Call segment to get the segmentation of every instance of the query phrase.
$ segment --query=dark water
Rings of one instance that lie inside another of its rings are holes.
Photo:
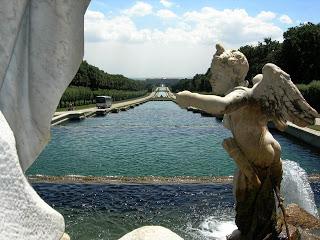
[[[233,201],[231,185],[67,185],[45,184],[36,184],[34,187],[44,200],[48,202],[64,215],[66,223],[66,230],[73,239],[81,239],[85,240],[92,239],[117,239],[136,228],[146,225],[160,225],[169,228],[181,236],[186,239],[205,239],[206,231],[200,227],[206,221],[211,221],[215,220],[227,223],[232,227],[233,211]],[[209,218],[214,215],[214,219]]]
[[[232,194],[232,186],[223,184],[203,185],[105,185],[65,184],[34,184],[33,186],[43,199],[56,209],[63,214],[66,222],[66,232],[69,233],[72,239],[83,240],[96,240],[100,239],[109,240],[114,240],[134,229],[146,225],[160,225],[169,228],[187,240],[202,240],[225,239],[225,235],[231,232],[235,227],[233,220],[234,218],[234,202]],[[311,185],[315,194],[315,198],[318,209],[320,204],[320,183],[312,183]]]
[[[31,175],[37,174],[62,176],[66,175],[119,176],[217,176],[233,175],[235,165],[221,146],[222,140],[230,135],[229,131],[222,127],[222,123],[214,118],[207,118],[179,108],[174,102],[150,102],[125,112],[121,112],[117,114],[110,114],[105,117],[93,118],[58,126],[52,128],[52,140],[27,173]],[[319,173],[320,167],[320,152],[283,135],[273,132],[276,139],[280,142],[283,151],[282,158],[297,161],[309,173]]]

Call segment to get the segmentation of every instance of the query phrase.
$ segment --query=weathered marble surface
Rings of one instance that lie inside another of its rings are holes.
[[[60,238],[64,232],[64,221],[62,216],[57,212],[46,204],[36,193],[26,179],[20,166],[16,148],[16,143],[13,133],[10,128],[3,115],[0,110],[0,197],[0,239],[22,239],[26,240],[41,239],[60,239]]]
[[[237,164],[238,170],[234,178],[234,194],[236,198],[236,223],[241,234],[233,235],[229,239],[263,240],[270,232],[275,239],[277,234],[276,223],[276,207],[274,190],[280,189],[280,185],[282,177],[281,147],[268,130],[267,125],[269,121],[273,121],[278,129],[283,130],[286,126],[286,121],[290,121],[300,126],[312,125],[319,114],[309,106],[291,80],[289,75],[273,64],[269,63],[263,67],[262,73],[253,78],[254,87],[250,88],[246,87],[245,77],[249,68],[246,57],[237,50],[226,50],[220,45],[216,45],[217,51],[213,58],[211,66],[211,77],[210,82],[215,95],[203,95],[186,91],[178,93],[176,101],[182,107],[196,107],[214,115],[224,114],[224,126],[232,132],[233,137],[223,140],[224,148]]]
[[[62,94],[75,74],[83,58],[83,17],[89,0],[68,0],[64,1],[56,0],[2,0],[0,11],[0,34],[1,38],[0,43],[0,108],[14,133],[21,165],[24,171],[31,165],[48,141],[50,137],[50,123]]]
[[[74,76],[83,58],[83,17],[90,0],[1,0],[0,7],[0,132],[0,239],[60,239],[64,231],[64,221],[62,216],[47,205],[36,193],[28,183],[23,172],[31,165],[47,143],[50,137],[50,122],[62,94]]]
[[[139,228],[127,234],[118,240],[182,240],[184,239],[180,237],[169,229],[159,226],[146,226]]]

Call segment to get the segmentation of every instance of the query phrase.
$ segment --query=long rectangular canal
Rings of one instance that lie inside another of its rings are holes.
[[[180,109],[174,102],[148,102],[136,108],[103,117],[90,118],[52,127],[52,140],[26,174],[31,175],[63,176],[68,175],[93,176],[125,176],[134,178],[145,176],[171,177],[176,176],[192,176],[193,178],[211,176],[228,176],[233,174],[235,166],[221,146],[222,140],[230,135],[220,121]],[[148,184],[140,185],[134,184],[130,185],[119,182],[112,184],[60,184],[35,183],[34,187],[45,200],[64,215],[66,223],[66,230],[73,239],[108,239],[113,240],[134,229],[143,225],[160,225],[170,228],[186,239],[197,240],[221,239],[235,227],[233,220],[234,212],[231,184],[221,184],[173,185],[162,182],[156,185]],[[282,158],[298,162],[310,174],[320,174],[320,151],[273,131],[273,134],[282,146],[283,153]],[[320,184],[315,181],[312,185],[318,207],[320,203]]]

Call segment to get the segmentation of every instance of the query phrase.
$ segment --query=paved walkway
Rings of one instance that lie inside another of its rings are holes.
[[[310,145],[320,149],[320,131],[315,130],[307,127],[300,127],[290,122],[287,123],[288,127],[285,130],[285,132],[292,136],[293,136],[306,143]],[[316,125],[320,125],[320,118],[317,118],[316,121]]]
[[[113,103],[110,109],[120,108],[123,107],[139,103],[147,100],[153,97],[154,96],[154,92],[151,93],[151,94],[146,97],[139,98],[137,99],[131,100],[115,103]],[[98,109],[95,107],[91,107],[93,108],[87,108],[79,110],[69,111],[63,111],[55,112],[54,117],[66,114],[70,114],[83,113],[96,111]]]
[[[76,116],[82,116],[84,117],[94,115],[94,114],[101,109],[99,109],[95,107],[89,108],[79,110],[69,111],[65,111],[55,112],[54,116],[52,120],[52,125],[56,125]],[[110,111],[113,109],[120,108],[121,108],[145,102],[154,97],[154,92],[151,93],[151,94],[145,97],[140,98],[121,102],[115,103],[112,104],[111,108],[105,110]]]
[[[175,97],[168,87],[157,87],[154,92],[153,92],[149,95],[145,97],[135,99],[121,102],[115,103],[112,104],[111,108],[106,109],[105,111],[109,112],[113,110],[114,109],[118,109],[127,107],[152,100],[162,100],[166,99],[170,100],[175,99]],[[76,118],[81,118],[94,115],[99,111],[104,111],[103,109],[99,109],[95,107],[91,107],[93,108],[80,109],[82,110],[65,111],[55,112],[54,115],[52,119],[52,125],[56,125],[65,121],[69,119]],[[166,96],[159,99],[158,98],[157,94],[163,91],[167,94]]]

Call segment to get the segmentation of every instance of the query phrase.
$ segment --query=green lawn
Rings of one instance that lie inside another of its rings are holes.
[[[87,104],[85,105],[75,106],[75,109],[73,110],[79,110],[89,108],[95,107],[97,105],[95,104]],[[149,96],[150,95],[149,91],[148,93],[142,96],[136,97],[137,98],[132,98],[124,99],[120,101],[113,101],[113,103],[119,103],[131,100],[133,100]],[[63,108],[58,108],[57,107],[56,112],[67,111],[67,107]]]
[[[314,130],[320,131],[320,125],[312,125],[314,126],[310,126],[308,127]]]

